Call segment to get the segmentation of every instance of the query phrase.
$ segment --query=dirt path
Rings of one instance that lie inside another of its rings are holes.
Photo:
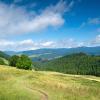
[[[41,95],[41,100],[48,100],[48,94],[41,90],[29,88],[30,89],[33,91],[36,91],[40,93]],[[33,69],[32,71],[34,72]]]
[[[41,100],[48,100],[48,96],[44,91],[38,90],[37,91],[42,94]]]
[[[100,82],[100,79],[99,78],[91,77],[87,76],[89,75],[85,76],[87,75],[83,76],[85,75],[81,76],[83,75],[69,75],[68,73],[68,76],[70,76],[74,77],[72,76],[77,77],[84,79],[88,79],[87,80]]]
[[[41,99],[39,100],[48,100],[48,94],[43,91],[38,89],[35,89],[28,87],[25,88],[32,90],[30,91],[35,91],[41,94]]]
[[[81,77],[83,78],[91,81],[95,81],[100,82],[100,80],[98,79],[91,78]]]
[[[37,89],[33,89],[33,88],[26,85],[24,85],[24,89],[25,88],[33,92],[34,91],[39,93],[41,97],[41,99],[39,100],[48,100],[48,94],[45,92],[41,90]],[[22,79],[26,77],[24,76],[22,76],[21,79],[24,80]],[[20,80],[21,85],[22,84],[23,87],[24,82],[23,84],[23,80],[22,83],[21,82]],[[26,74],[26,76],[27,76],[27,75]]]

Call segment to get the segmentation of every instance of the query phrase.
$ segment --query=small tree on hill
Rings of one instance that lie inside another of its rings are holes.
[[[16,55],[12,56],[9,60],[9,65],[12,66],[16,67],[16,64],[19,58],[19,56]]]
[[[18,60],[16,64],[16,67],[20,69],[27,69],[25,70],[29,69],[32,69],[32,63],[31,59],[27,56],[25,55],[21,55]]]

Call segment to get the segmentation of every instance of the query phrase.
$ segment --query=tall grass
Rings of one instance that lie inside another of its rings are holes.
[[[31,71],[21,70],[14,68],[2,66],[0,66],[0,100],[42,100],[44,97],[44,100],[46,100],[46,95],[48,96],[48,100],[100,100],[100,77],[88,76],[70,75],[60,74],[62,73],[39,71]]]

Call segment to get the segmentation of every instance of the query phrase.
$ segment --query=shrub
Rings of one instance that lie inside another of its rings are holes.
[[[25,70],[29,69],[32,69],[32,63],[31,59],[27,56],[25,55],[21,55],[18,60],[16,64],[16,67],[20,69],[27,69]]]
[[[12,56],[9,60],[9,65],[15,67],[16,67],[16,64],[19,58],[19,56],[16,55]]]

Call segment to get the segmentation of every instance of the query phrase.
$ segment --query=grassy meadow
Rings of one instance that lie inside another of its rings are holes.
[[[6,66],[2,66],[1,64],[0,69],[0,100],[100,100],[100,77],[90,76],[75,75],[63,74],[55,72],[38,71],[30,70],[30,71],[18,69],[12,67]]]

